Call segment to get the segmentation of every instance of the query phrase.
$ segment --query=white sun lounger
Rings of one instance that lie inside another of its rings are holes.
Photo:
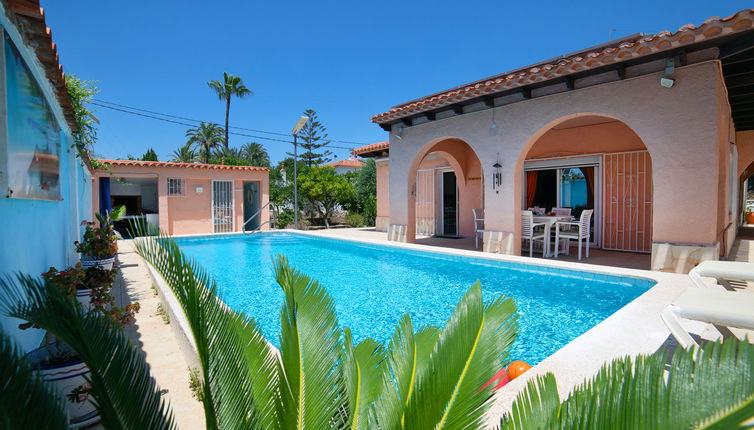
[[[754,263],[727,261],[718,261],[708,260],[701,263],[691,270],[688,275],[694,284],[700,288],[704,288],[709,287],[700,277],[710,277],[718,280],[722,279],[731,280],[750,281],[754,282]]]
[[[680,345],[686,348],[697,344],[681,324],[680,318],[700,321],[713,324],[748,329],[754,329],[754,294],[707,289],[690,288],[686,290],[667,307],[662,311],[661,316],[665,324]]]

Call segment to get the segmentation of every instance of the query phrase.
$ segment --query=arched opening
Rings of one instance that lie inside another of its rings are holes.
[[[472,148],[464,141],[454,138],[445,138],[425,145],[416,156],[409,171],[408,192],[408,209],[409,213],[406,240],[411,243],[417,241],[427,244],[437,243],[426,238],[462,238],[472,244],[475,231],[473,209],[477,209],[478,214],[483,208],[483,187],[480,161]]]
[[[577,222],[585,211],[592,211],[589,226],[589,247],[649,254],[652,249],[652,201],[653,189],[651,156],[641,139],[627,124],[613,117],[588,113],[568,116],[551,123],[533,136],[523,150],[519,166],[522,177],[522,189],[519,207],[523,210],[531,209],[544,215],[533,222],[545,222],[546,240],[534,245],[534,250],[544,256],[552,256],[555,247],[554,232],[556,225],[550,223],[548,216],[568,214]],[[576,240],[559,243],[560,250],[567,246],[576,247]],[[650,265],[647,259],[641,265]]]
[[[739,179],[739,186],[740,194],[738,197],[741,202],[741,211],[740,224],[745,227],[750,228],[754,228],[754,162],[753,162],[745,169],[744,169]]]

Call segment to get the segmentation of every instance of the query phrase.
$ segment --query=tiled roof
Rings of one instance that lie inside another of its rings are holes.
[[[357,168],[362,167],[364,163],[356,159],[350,158],[348,159],[335,161],[324,165],[326,166],[337,167],[352,167]]]
[[[127,166],[150,167],[163,167],[186,168],[200,169],[221,170],[257,171],[268,171],[269,169],[263,167],[249,166],[237,166],[212,164],[194,163],[182,163],[170,162],[152,161],[130,160],[120,160],[100,159],[99,162],[113,166]]]
[[[352,152],[353,155],[361,155],[371,153],[377,151],[385,150],[389,149],[389,141],[382,142],[371,144],[354,149]]]
[[[605,48],[560,59],[548,64],[542,64],[512,72],[504,73],[483,81],[476,82],[396,106],[387,112],[373,116],[372,121],[380,124],[389,122],[412,115],[445,107],[460,102],[531,84],[537,83],[600,67],[665,51],[681,48],[688,45],[754,29],[754,9],[746,9],[726,18],[712,17],[698,27],[691,24],[685,25],[675,32],[665,31]]]
[[[44,11],[40,6],[39,0],[3,0],[3,4],[9,12],[9,17],[14,23],[25,40],[26,44],[34,50],[38,59],[44,68],[45,74],[55,91],[56,98],[62,108],[67,122],[72,130],[76,131],[76,124],[72,105],[67,92],[64,75],[55,44],[52,40],[51,29],[47,27]]]

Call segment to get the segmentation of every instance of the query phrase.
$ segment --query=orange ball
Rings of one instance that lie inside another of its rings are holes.
[[[525,362],[521,361],[514,361],[509,364],[507,369],[507,373],[510,380],[514,379],[521,375],[530,369],[531,369],[531,365]]]

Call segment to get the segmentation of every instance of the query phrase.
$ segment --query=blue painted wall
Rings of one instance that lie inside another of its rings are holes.
[[[0,276],[22,273],[38,275],[52,266],[61,269],[78,261],[73,244],[73,240],[79,240],[82,231],[80,222],[91,217],[91,176],[71,148],[72,137],[50,85],[32,51],[24,45],[19,33],[7,20],[5,13],[0,13],[0,23],[7,32],[36,79],[54,113],[61,130],[60,182],[61,201],[6,198],[4,189],[0,201]],[[19,321],[0,315],[0,322],[4,331],[13,335],[23,349],[29,350],[38,346],[42,340],[43,332],[33,329],[21,331],[17,328]],[[7,137],[0,138],[0,151],[6,151]],[[7,122],[7,117],[0,120]],[[6,169],[0,165],[0,170]]]

